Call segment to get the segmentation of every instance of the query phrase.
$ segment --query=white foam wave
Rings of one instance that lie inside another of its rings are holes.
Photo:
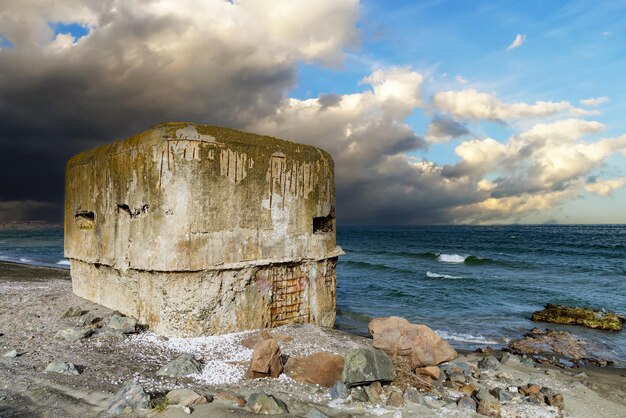
[[[61,260],[55,263],[58,265],[70,265],[70,264],[69,260]]]
[[[440,274],[429,271],[426,272],[427,277],[433,278],[452,279],[460,279],[463,277],[457,276],[443,274]]]
[[[436,330],[435,332],[441,337],[447,340],[450,340],[463,342],[481,344],[489,344],[493,345],[498,344],[503,344],[504,341],[499,341],[492,339],[487,338],[481,335],[475,335],[460,333],[454,333],[443,331]]]
[[[453,263],[463,263],[467,257],[465,256],[460,255],[456,254],[441,254],[437,257],[440,262]]]
[[[27,258],[22,257],[24,258],[19,258],[19,261],[23,263],[28,263],[32,262],[32,260]]]

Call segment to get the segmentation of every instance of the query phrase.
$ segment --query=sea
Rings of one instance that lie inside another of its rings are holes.
[[[530,315],[548,303],[588,307],[626,313],[626,225],[508,225],[504,226],[338,226],[337,241],[346,253],[339,260],[337,271],[337,328],[353,333],[367,335],[367,323],[373,318],[392,315],[401,316],[412,322],[428,325],[458,349],[469,350],[484,346],[501,347],[535,327],[566,330],[593,341],[604,348],[597,354],[613,360],[618,366],[626,367],[626,330],[619,332],[598,331],[581,327],[532,322]],[[0,260],[59,268],[69,268],[69,262],[63,258],[63,229],[56,228],[0,229]]]

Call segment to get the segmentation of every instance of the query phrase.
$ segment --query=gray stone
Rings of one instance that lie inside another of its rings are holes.
[[[449,376],[453,373],[461,373],[467,376],[471,376],[471,369],[469,364],[465,362],[461,361],[453,361],[455,362],[450,362],[439,366],[442,372]]]
[[[382,404],[381,394],[380,393],[376,387],[375,388],[374,384],[364,387],[364,390],[369,400],[372,404],[378,405]],[[373,383],[378,383],[379,382],[375,382]]]
[[[528,358],[524,358],[521,360],[521,364],[526,367],[531,368],[536,368],[535,363],[532,359]]]
[[[167,393],[166,396],[169,405],[177,405],[185,407],[189,407],[197,405],[204,404],[208,403],[210,401],[206,397],[192,390],[188,389],[176,389]]]
[[[456,373],[456,372],[449,375],[449,380],[454,383],[459,384],[465,384],[467,381],[467,379],[465,375],[461,373]]]
[[[82,311],[81,307],[71,307],[65,311],[61,318],[68,318],[79,317],[82,315]]]
[[[562,394],[558,393],[552,389],[547,387],[542,387],[541,391],[544,396],[545,403],[549,405],[553,406],[560,410],[564,409],[564,398]]]
[[[256,392],[249,396],[246,406],[253,412],[257,414],[276,415],[289,413],[287,405],[281,400],[271,395],[260,392]]]
[[[494,388],[490,393],[500,402],[506,402],[511,401],[514,397],[514,396],[513,392],[503,388]]]
[[[468,395],[465,395],[457,400],[457,404],[460,408],[473,411],[475,412],[477,407],[477,404],[475,400]]]
[[[493,356],[487,356],[483,358],[478,362],[478,366],[480,370],[491,370],[495,371],[499,369],[501,365],[499,361]]]
[[[137,410],[144,409],[148,409],[149,406],[150,396],[146,394],[142,386],[137,381],[131,381],[124,386],[121,390],[117,392],[109,402],[107,407],[109,415],[116,415],[124,413],[130,413]]]
[[[377,381],[388,382],[392,381],[395,377],[395,368],[389,356],[382,350],[370,348],[359,348],[348,353],[345,358],[345,362],[343,372],[343,381],[348,387],[352,387]]]
[[[388,398],[386,405],[391,407],[398,408],[404,406],[404,400],[401,394],[395,391],[391,392]]]
[[[57,332],[55,335],[57,338],[61,338],[70,342],[74,342],[86,338],[94,332],[88,328],[67,328]]]
[[[305,416],[305,418],[330,418],[329,416],[323,413],[317,409],[313,408],[309,410]]]
[[[19,356],[19,352],[18,354],[17,350],[12,350],[10,351],[9,351],[2,355],[4,356],[2,357],[15,358]]]
[[[445,406],[447,402],[441,399],[438,399],[432,396],[425,396],[424,399],[424,405],[425,405],[433,409],[439,409]]]
[[[521,357],[517,355],[510,353],[506,352],[502,352],[501,356],[500,356],[499,360],[502,365],[517,365],[521,364]]]
[[[498,402],[498,400],[491,394],[485,389],[481,388],[475,393],[475,397],[478,401],[482,401],[484,400],[492,402]]]
[[[50,372],[68,375],[72,375],[76,376],[80,374],[80,373],[77,369],[73,363],[68,363],[57,361],[53,361],[47,365],[45,371],[46,373]]]
[[[200,371],[200,365],[193,355],[188,353],[184,353],[177,358],[171,361],[159,369],[156,373],[157,376],[184,377],[201,372]]]
[[[330,389],[330,393],[331,399],[345,399],[349,396],[350,392],[347,386],[341,381],[337,381],[334,386]]]
[[[352,398],[352,400],[362,402],[368,402],[369,398],[366,392],[363,388],[359,387],[356,387],[358,388],[354,388],[351,392]]]
[[[496,401],[485,400],[481,400],[478,404],[476,412],[482,415],[493,417],[500,417],[501,409],[500,404]]]
[[[123,333],[107,327],[96,330],[91,338],[98,340],[106,340],[120,342],[126,340],[126,335]]]
[[[406,401],[411,402],[417,404],[423,404],[424,402],[424,397],[416,388],[411,386],[407,386],[404,391],[403,393],[403,397]]]
[[[81,327],[87,326],[90,325],[99,320],[93,313],[89,312],[88,312],[83,315],[81,315],[77,321],[76,326]]]
[[[106,323],[107,327],[120,332],[127,334],[136,332],[137,320],[133,317],[117,315],[113,315],[108,318]]]

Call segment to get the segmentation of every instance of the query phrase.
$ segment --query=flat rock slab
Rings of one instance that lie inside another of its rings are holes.
[[[290,358],[285,368],[285,373],[294,380],[314,384],[318,384],[325,387],[332,387],[342,376],[344,365],[344,359],[341,355],[337,355],[326,352],[319,352],[308,356],[299,358],[295,357]]]
[[[157,376],[184,377],[201,372],[200,371],[200,365],[192,354],[185,353],[168,363],[159,369],[156,373]]]
[[[124,413],[130,413],[137,410],[144,409],[148,409],[149,406],[150,396],[146,393],[141,385],[135,381],[132,381],[127,384],[109,401],[108,408],[108,413],[111,415],[116,415]]]
[[[106,327],[96,330],[91,338],[97,340],[105,340],[119,342],[126,340],[126,335],[119,331],[115,330],[111,328]]]
[[[79,317],[81,316],[83,311],[82,311],[81,307],[76,306],[78,307],[71,307],[66,310],[62,317],[63,318],[68,318]]]
[[[89,328],[67,328],[56,332],[55,336],[63,339],[70,342],[74,342],[89,337],[93,332],[93,330]]]
[[[77,321],[76,326],[81,327],[87,326],[99,321],[99,317],[98,319],[93,313],[89,312],[88,313],[81,315]]]
[[[19,353],[16,351],[18,350],[11,350],[3,354],[3,357],[11,358],[15,358],[19,356]]]
[[[167,393],[166,397],[170,405],[177,405],[187,407],[208,403],[208,398],[192,390],[188,389],[176,389]]]
[[[118,315],[111,315],[106,322],[108,328],[127,334],[136,332],[137,320],[131,317]]]
[[[520,339],[509,341],[509,350],[516,354],[537,355],[545,356],[554,355],[564,356],[572,362],[572,365],[590,362],[598,364],[607,363],[611,363],[605,360],[598,359],[596,353],[604,351],[604,348],[590,341],[566,331],[556,331],[547,329],[543,330],[535,328]]]
[[[81,373],[77,369],[73,363],[68,363],[57,361],[53,361],[47,365],[45,371],[46,373],[51,372],[68,375],[78,376]]]
[[[543,310],[534,312],[531,318],[534,321],[552,322],[554,323],[583,326],[595,329],[614,331],[621,331],[626,320],[625,317],[616,313],[603,311],[598,311],[586,308],[578,307],[570,307],[559,305],[547,304]]]
[[[271,395],[259,392],[250,395],[246,406],[253,412],[257,414],[274,415],[290,413],[289,412],[287,405],[281,400]]]
[[[393,380],[396,376],[394,364],[386,353],[382,350],[371,348],[361,348],[349,352],[346,356],[342,377],[345,384],[349,387],[372,383],[376,381],[389,382]]]

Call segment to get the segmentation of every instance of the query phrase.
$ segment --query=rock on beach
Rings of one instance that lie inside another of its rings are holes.
[[[69,342],[74,342],[86,338],[92,334],[93,330],[89,328],[67,328],[57,332],[55,335],[56,337],[61,338]]]
[[[382,349],[389,355],[409,356],[413,368],[421,367],[434,366],[458,357],[458,354],[450,344],[439,336],[428,326],[420,324],[413,324],[401,317],[392,316],[373,319],[368,326],[369,333],[373,338],[373,347]]]
[[[200,372],[200,365],[193,355],[188,353],[184,353],[175,359],[169,362],[158,370],[157,369],[156,376],[181,377],[186,377]]]
[[[349,387],[372,383],[376,381],[389,382],[393,380],[396,375],[393,363],[387,354],[382,350],[371,348],[361,348],[348,352],[345,358],[345,362],[342,377],[345,384]]]
[[[285,374],[293,379],[297,381],[320,385],[326,387],[332,387],[337,381],[341,379],[344,366],[344,360],[343,356],[325,352],[319,352],[303,357],[293,357],[289,359],[285,367]]]
[[[290,413],[286,404],[281,400],[273,396],[260,392],[250,394],[246,405],[251,411],[257,414],[273,415]]]
[[[554,323],[585,326],[590,328],[613,331],[618,331],[622,330],[623,325],[626,320],[625,316],[612,312],[600,311],[579,307],[570,307],[552,304],[547,304],[543,310],[534,312],[531,317],[533,321],[553,322]]]
[[[124,413],[130,413],[137,410],[148,409],[150,400],[150,396],[145,392],[143,387],[137,382],[133,380],[128,383],[112,397],[108,404],[108,413],[111,415],[116,415]]]
[[[281,360],[281,356],[279,347],[276,341],[272,337],[259,341],[254,349],[247,375],[252,378],[260,378],[267,377],[276,378],[283,372],[283,366]]]
[[[57,361],[53,361],[47,365],[45,371],[46,373],[51,372],[68,375],[78,376],[81,373],[77,369],[73,363],[69,363]]]

